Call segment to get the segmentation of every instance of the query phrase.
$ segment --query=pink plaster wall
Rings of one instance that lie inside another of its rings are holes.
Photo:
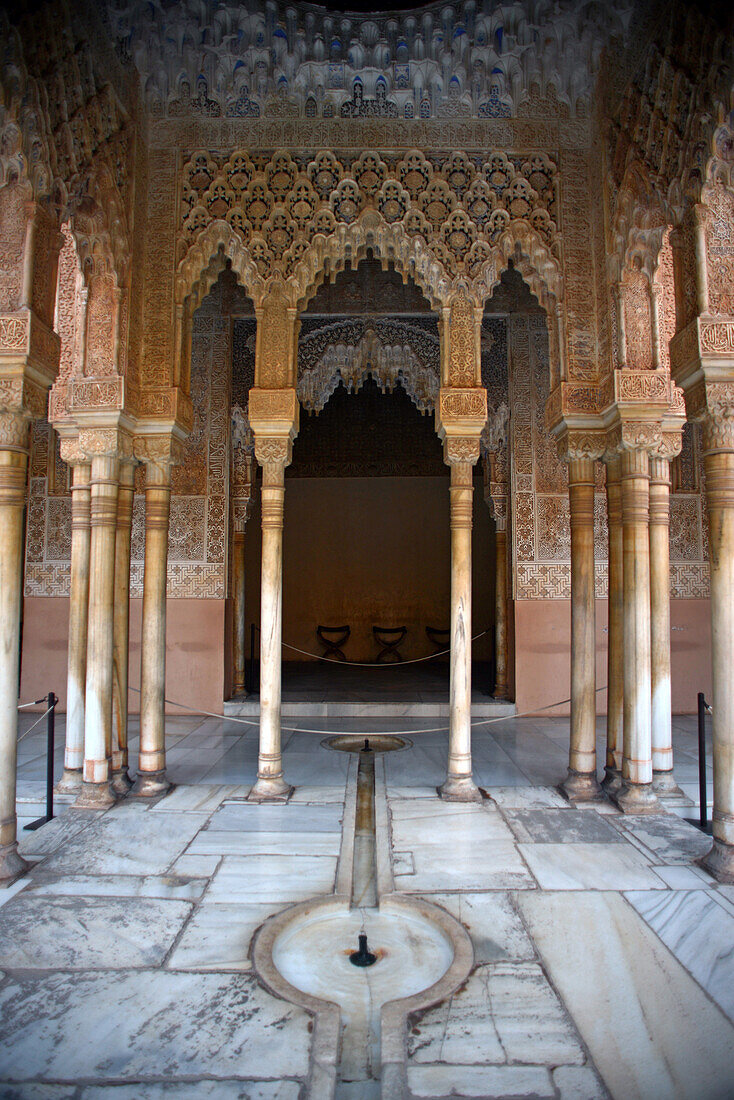
[[[225,600],[171,599],[167,605],[167,696],[197,709],[220,713],[224,694]],[[38,698],[52,688],[60,698],[60,709],[66,710],[66,672],[68,613],[68,599],[52,597],[27,597],[24,602],[24,618],[21,693],[22,701]],[[130,686],[139,687],[140,650],[142,599],[132,599],[130,605]],[[130,691],[130,713],[138,713],[140,696]],[[183,710],[169,706],[169,713],[184,714]]]
[[[515,672],[516,702],[519,713],[531,712],[570,695],[570,600],[521,600],[514,603]],[[711,694],[710,663],[710,604],[708,600],[672,600],[671,605],[672,700],[674,713],[695,713],[698,690]],[[607,675],[607,600],[596,600],[597,669],[597,686],[605,686]],[[597,713],[606,713],[606,691],[597,695]],[[567,704],[542,713],[561,715],[570,713]]]

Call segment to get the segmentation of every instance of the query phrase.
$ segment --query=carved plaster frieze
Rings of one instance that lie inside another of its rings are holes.
[[[30,445],[30,434],[31,418],[29,414],[21,410],[0,409],[0,448],[28,452]]]
[[[48,395],[46,389],[29,378],[19,374],[9,377],[0,377],[0,410],[22,413],[32,419],[44,419],[47,411]]]

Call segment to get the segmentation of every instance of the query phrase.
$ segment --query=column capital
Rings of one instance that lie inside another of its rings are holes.
[[[286,437],[292,440],[298,432],[300,407],[295,388],[270,389],[254,386],[249,393],[248,408],[247,413],[250,427],[256,438],[256,453],[258,436],[270,438],[277,437]]]
[[[686,402],[689,419],[703,423],[703,448],[705,453],[734,451],[734,378],[729,381],[709,381],[704,378],[686,392]]]
[[[131,457],[138,461],[146,464],[146,471],[148,482],[159,481],[167,484],[170,479],[171,467],[183,463],[185,454],[184,443],[178,436],[171,433],[136,435],[133,441],[133,451]]]
[[[487,421],[487,394],[484,386],[464,387],[455,387],[447,386],[440,389],[436,410],[436,425],[439,436],[442,440],[453,436],[476,437],[477,443]]]
[[[130,434],[116,426],[89,426],[80,428],[78,436],[78,450],[90,461],[99,457],[105,457],[119,459],[132,455],[132,438]]]
[[[557,447],[561,461],[568,463],[580,460],[585,460],[593,462],[601,458],[605,451],[605,434],[603,430],[591,429],[565,429],[557,438]]]
[[[277,467],[284,468],[290,464],[292,456],[292,440],[289,435],[279,436],[263,436],[256,433],[255,442],[255,456],[259,464],[263,467]]]
[[[474,466],[480,457],[480,447],[479,438],[474,436],[451,436],[444,438],[444,461],[450,466],[469,465]]]
[[[638,420],[626,420],[615,423],[607,432],[606,439],[605,455],[611,456],[615,454],[623,455],[629,452],[644,452],[646,456],[651,453],[656,452],[663,446],[663,429],[660,421]]]

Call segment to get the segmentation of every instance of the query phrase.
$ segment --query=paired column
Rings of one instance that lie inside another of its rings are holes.
[[[609,794],[617,794],[621,786],[623,744],[623,707],[624,693],[623,660],[624,647],[623,634],[623,555],[621,481],[621,459],[617,453],[605,456],[608,533],[608,631],[606,752],[605,775],[602,785]]]
[[[479,439],[448,437],[444,445],[445,458],[451,469],[450,502],[451,546],[450,691],[449,747],[447,779],[438,791],[442,798],[457,801],[478,801],[482,796],[472,777],[471,731],[472,589],[472,524],[473,466],[479,456]]]
[[[0,884],[9,883],[29,867],[17,849],[16,786],[18,719],[18,696],[21,592],[23,547],[23,511],[25,502],[29,437],[29,417],[20,412],[0,411],[0,646],[2,651],[0,655]]]
[[[121,439],[116,429],[90,429],[80,432],[80,448],[91,458],[90,547],[90,571],[86,671],[83,783],[76,805],[82,808],[104,808],[115,801],[110,784],[110,763],[112,746],[112,673],[115,548],[119,465]]]
[[[116,794],[124,795],[133,785],[128,773],[128,745],[127,738],[128,716],[129,618],[129,603],[131,536],[134,489],[134,462],[128,460],[121,462],[118,492],[115,551],[114,614],[113,639],[113,734],[112,757],[112,787]]]
[[[233,557],[232,572],[233,594],[233,692],[236,696],[245,692],[246,644],[245,578],[245,532],[235,530],[233,534]]]
[[[673,765],[670,620],[670,556],[669,551],[670,517],[670,457],[653,455],[650,460],[650,508],[649,525],[651,616],[651,736],[653,779],[653,789],[659,797],[684,797],[674,778]]]
[[[621,452],[623,571],[623,673],[624,689],[622,786],[614,799],[621,810],[632,813],[656,812],[660,807],[652,788],[651,701],[652,682],[649,505],[650,472],[648,451],[639,447],[629,447]]]
[[[571,441],[568,445],[569,489],[571,542],[571,698],[570,747],[568,776],[561,786],[561,792],[571,803],[596,800],[602,797],[596,773],[596,667],[594,539],[594,493],[595,489],[594,460],[590,451],[584,452]]]
[[[90,489],[91,467],[89,460],[80,451],[76,440],[61,440],[62,458],[70,464],[72,469],[70,593],[67,680],[67,701],[64,770],[57,789],[61,791],[77,791],[81,790],[84,755],[85,707],[91,533],[90,518]]]
[[[720,385],[721,399],[711,393],[703,434],[707,505],[709,522],[709,545],[712,627],[713,737],[714,803],[713,814],[713,847],[702,862],[704,866],[722,882],[734,883],[734,505],[734,418],[731,411],[734,403],[734,386]],[[715,391],[715,383],[707,386],[708,391]]]
[[[255,456],[262,468],[261,507],[262,515],[261,616],[260,675],[260,736],[257,779],[248,798],[253,801],[286,801],[294,791],[283,776],[281,737],[282,563],[283,552],[284,470],[291,460],[292,444],[289,437],[267,438],[256,435]]]
[[[153,797],[165,793],[171,785],[166,776],[165,723],[166,603],[168,542],[172,467],[181,458],[179,441],[171,436],[137,436],[135,443],[136,457],[146,463],[145,502],[145,546],[142,621],[139,772],[134,792],[145,797]]]

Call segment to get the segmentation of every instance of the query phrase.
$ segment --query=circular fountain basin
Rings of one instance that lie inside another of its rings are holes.
[[[361,1001],[367,985],[373,1003],[383,1003],[399,998],[409,997],[430,987],[446,973],[454,958],[454,945],[445,931],[418,911],[402,909],[394,912],[374,909],[328,910],[318,908],[297,917],[279,932],[272,945],[272,961],[279,972],[293,987],[313,996],[338,1003],[348,1015],[351,1001]],[[370,968],[361,969],[351,964],[350,956],[356,949],[360,931],[367,934],[370,951],[378,957]]]
[[[355,753],[359,753],[364,750],[365,739],[369,742],[369,750],[375,753],[380,753],[403,750],[412,747],[412,742],[406,738],[393,735],[379,733],[371,735],[360,734],[342,735],[334,735],[326,738],[320,743],[323,747],[340,751]]]

